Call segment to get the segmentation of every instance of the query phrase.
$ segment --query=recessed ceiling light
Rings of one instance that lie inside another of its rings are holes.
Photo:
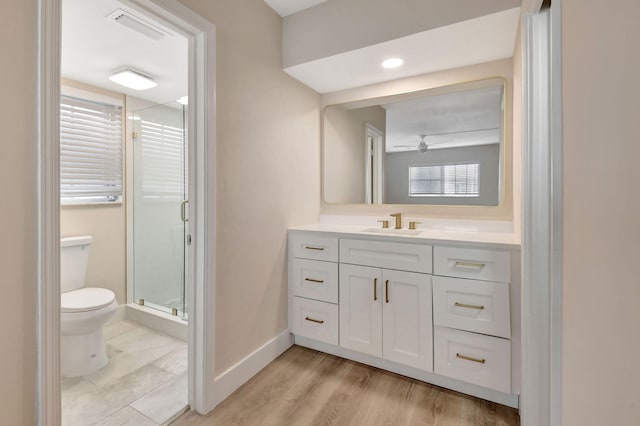
[[[384,60],[382,63],[382,67],[389,69],[400,67],[404,63],[403,59],[399,58],[391,58]]]
[[[182,97],[176,100],[176,102],[182,105],[188,105],[188,96],[182,96]]]
[[[126,69],[116,73],[109,77],[110,80],[116,83],[129,88],[136,90],[144,90],[152,88],[157,86],[157,83],[147,76],[139,72],[130,69]]]

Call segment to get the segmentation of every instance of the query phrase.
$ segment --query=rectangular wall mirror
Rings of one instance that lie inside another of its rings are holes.
[[[327,106],[323,114],[323,193],[325,202],[332,204],[400,204],[496,206],[504,200],[504,179],[505,79],[493,78],[386,97]]]

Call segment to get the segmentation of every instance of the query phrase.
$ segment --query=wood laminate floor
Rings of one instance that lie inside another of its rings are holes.
[[[436,425],[440,426],[459,425],[520,425],[519,416],[516,410],[344,359],[298,346],[293,346],[225,400],[205,417],[189,411],[173,423],[174,426],[195,425],[256,425],[273,426],[296,425],[361,425],[365,426],[390,425]]]

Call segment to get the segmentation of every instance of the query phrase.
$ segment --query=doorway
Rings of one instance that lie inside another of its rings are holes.
[[[365,164],[366,174],[365,181],[366,183],[365,204],[383,204],[384,182],[384,159],[385,151],[384,132],[368,123],[366,125],[366,159]]]
[[[132,10],[158,20],[187,37],[189,41],[189,80],[188,95],[191,104],[187,127],[190,203],[184,206],[194,241],[189,247],[185,270],[191,278],[185,287],[185,305],[189,306],[191,320],[188,329],[188,402],[192,409],[203,413],[213,408],[213,317],[215,278],[215,258],[212,251],[215,246],[215,177],[213,170],[215,163],[215,133],[208,130],[214,128],[215,114],[213,98],[215,78],[215,26],[176,1],[170,0],[122,0],[122,4]],[[39,71],[38,106],[40,184],[38,194],[39,245],[38,304],[38,418],[40,424],[60,424],[60,315],[60,275],[60,182],[59,175],[60,59],[58,55],[61,43],[60,34],[62,2],[58,0],[40,0],[39,5]]]

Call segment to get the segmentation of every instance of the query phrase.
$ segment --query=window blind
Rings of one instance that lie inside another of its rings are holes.
[[[184,132],[182,128],[150,120],[143,119],[140,122],[140,129],[139,140],[141,144],[142,154],[142,196],[147,199],[183,199],[185,190],[185,177],[186,173],[185,166]]]
[[[437,196],[452,197],[479,197],[479,163],[471,163],[469,164],[449,164],[427,165],[409,166],[409,197],[415,197]]]
[[[122,195],[122,109],[118,106],[99,103],[68,96],[61,96],[60,117],[60,167],[61,203],[113,202],[120,200]]]

